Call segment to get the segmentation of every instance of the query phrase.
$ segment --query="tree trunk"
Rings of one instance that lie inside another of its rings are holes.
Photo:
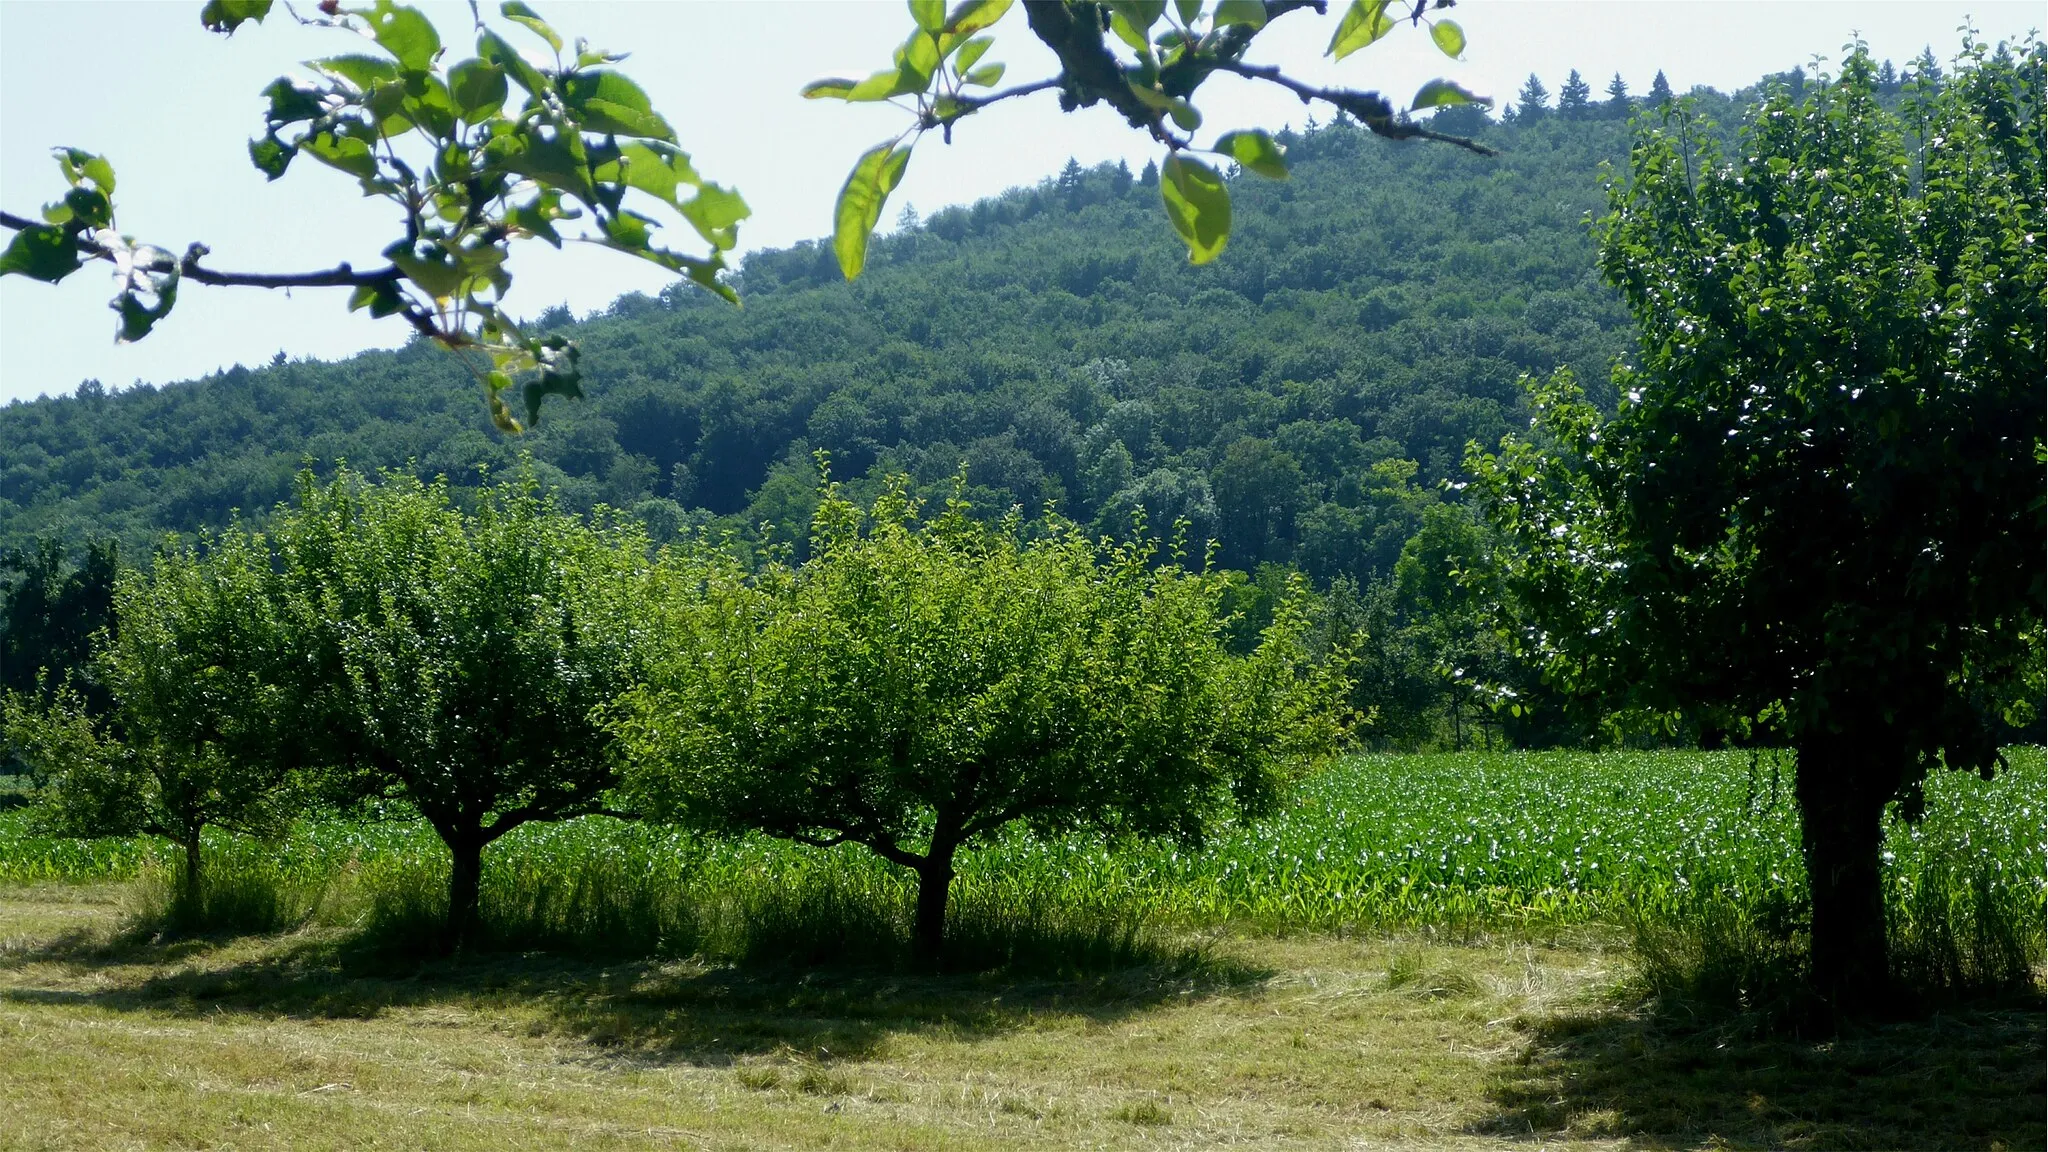
[[[932,851],[917,869],[919,881],[913,940],[914,955],[919,964],[936,968],[943,954],[946,909],[951,881],[953,877],[953,849],[935,844]]]
[[[1802,841],[1812,898],[1811,957],[1813,987],[1836,1018],[1870,1016],[1885,1006],[1889,980],[1889,961],[1880,864],[1884,808],[1896,785],[1895,773],[1884,772],[1846,740],[1820,735],[1799,744],[1795,790],[1802,817]]]
[[[476,931],[483,841],[480,835],[460,835],[446,839],[451,855],[448,910],[443,945],[444,951],[452,953],[472,942]]]
[[[182,880],[185,915],[194,918],[201,916],[202,906],[201,842],[199,833],[195,830],[190,840],[184,843],[185,863]]]

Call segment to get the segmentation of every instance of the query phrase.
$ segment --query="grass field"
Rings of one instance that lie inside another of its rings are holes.
[[[0,814],[0,1147],[1314,1147],[1560,1145],[1647,1147],[2041,1147],[2046,1137],[2040,986],[2044,879],[2043,755],[2023,748],[1994,783],[1948,773],[1932,782],[1927,821],[1893,828],[1887,842],[1889,899],[1905,969],[1926,987],[1977,990],[1932,1001],[1915,1017],[1822,1041],[1770,1025],[1679,979],[1784,930],[1801,885],[1788,777],[1743,756],[1654,753],[1360,758],[1304,783],[1287,811],[1190,850],[1015,838],[973,856],[956,884],[954,971],[921,974],[902,963],[909,897],[903,878],[857,851],[703,841],[669,830],[594,820],[522,830],[487,854],[483,916],[498,950],[449,962],[405,945],[430,935],[444,864],[431,835],[409,823],[315,823],[278,848],[223,837],[208,844],[210,934],[163,934],[170,857],[150,841],[59,842],[32,837],[18,812]]]

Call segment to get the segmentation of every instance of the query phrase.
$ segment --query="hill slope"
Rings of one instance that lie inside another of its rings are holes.
[[[551,406],[538,430],[511,441],[491,430],[475,388],[447,355],[423,344],[331,363],[297,362],[110,394],[90,383],[76,395],[0,408],[0,545],[40,535],[120,537],[133,556],[163,529],[190,530],[283,500],[301,460],[412,468],[472,483],[477,465],[503,470],[529,449],[573,504],[634,507],[662,532],[723,516],[746,533],[766,521],[772,536],[798,538],[814,482],[811,451],[828,449],[842,479],[907,471],[922,485],[943,485],[963,464],[982,507],[1055,503],[1064,513],[1117,531],[1141,503],[1156,526],[1183,514],[1221,540],[1226,563],[1295,562],[1320,578],[1385,573],[1470,438],[1489,443],[1520,421],[1517,377],[1570,363],[1595,382],[1630,338],[1624,314],[1596,277],[1585,217],[1603,208],[1597,165],[1625,155],[1624,124],[1554,119],[1487,130],[1502,157],[1378,140],[1347,126],[1291,137],[1292,181],[1234,180],[1236,230],[1223,258],[1192,268],[1160,218],[1157,188],[1113,168],[1079,171],[934,217],[880,241],[859,284],[841,283],[827,247],[804,245],[747,259],[739,310],[688,292],[622,298],[607,313],[570,326],[583,346],[590,399]]]

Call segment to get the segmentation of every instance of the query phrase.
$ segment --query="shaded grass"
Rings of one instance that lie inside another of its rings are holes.
[[[2048,1137],[2042,1118],[2048,1099],[2040,996],[1981,1002],[1967,1009],[1817,1035],[1761,1025],[1755,1019],[1677,1000],[1624,996],[1517,1023],[1527,1045],[1497,1069],[1490,1095],[1496,1109],[1473,1125],[1473,1131],[1537,1140],[1617,1140],[1630,1148],[2039,1148]]]

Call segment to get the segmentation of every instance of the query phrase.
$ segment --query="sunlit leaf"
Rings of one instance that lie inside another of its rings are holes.
[[[992,87],[999,83],[1007,67],[1001,63],[993,63],[967,72],[961,77],[966,84],[987,87]]]
[[[945,22],[944,30],[956,36],[966,37],[993,25],[1005,15],[1012,5],[1013,0],[962,0],[952,11]]]
[[[1382,38],[1394,29],[1396,21],[1387,14],[1392,0],[1352,0],[1325,53],[1340,60]]]
[[[845,278],[850,281],[858,277],[863,269],[869,240],[889,195],[900,181],[910,155],[910,148],[897,148],[894,141],[877,146],[863,155],[852,170],[841,190],[835,209],[834,248]]]
[[[1216,151],[1230,156],[1244,169],[1272,179],[1287,179],[1290,173],[1282,149],[1269,134],[1261,130],[1229,132],[1217,140]]]
[[[1454,105],[1475,104],[1492,105],[1491,98],[1475,95],[1454,82],[1441,79],[1435,79],[1425,84],[1418,90],[1411,104],[1411,110]]]
[[[736,245],[737,224],[751,215],[751,209],[737,192],[715,184],[707,183],[701,187],[696,196],[678,206],[681,213],[706,240],[722,251],[729,250]]]
[[[1242,25],[1257,29],[1264,28],[1267,18],[1264,0],[1222,0],[1215,13],[1213,23],[1215,27]]]
[[[1192,264],[1202,264],[1214,259],[1227,245],[1231,223],[1231,203],[1226,184],[1213,168],[1180,154],[1169,157],[1160,170],[1162,197],[1169,220],[1188,248]]]
[[[1431,38],[1444,54],[1453,58],[1460,58],[1465,50],[1466,39],[1461,27],[1453,21],[1445,19],[1435,21],[1431,28]]]
[[[809,83],[800,90],[801,97],[808,99],[835,98],[844,100],[849,98],[858,81],[841,78],[828,78]]]
[[[977,37],[962,43],[954,57],[954,66],[963,74],[973,68],[993,43],[993,37]]]
[[[946,22],[946,12],[944,0],[907,0],[909,9],[914,20],[920,29],[928,33],[937,33],[944,29]]]
[[[547,42],[557,54],[562,50],[563,42],[558,33],[531,8],[520,0],[509,0],[501,6],[501,13],[507,18],[526,27]]]

